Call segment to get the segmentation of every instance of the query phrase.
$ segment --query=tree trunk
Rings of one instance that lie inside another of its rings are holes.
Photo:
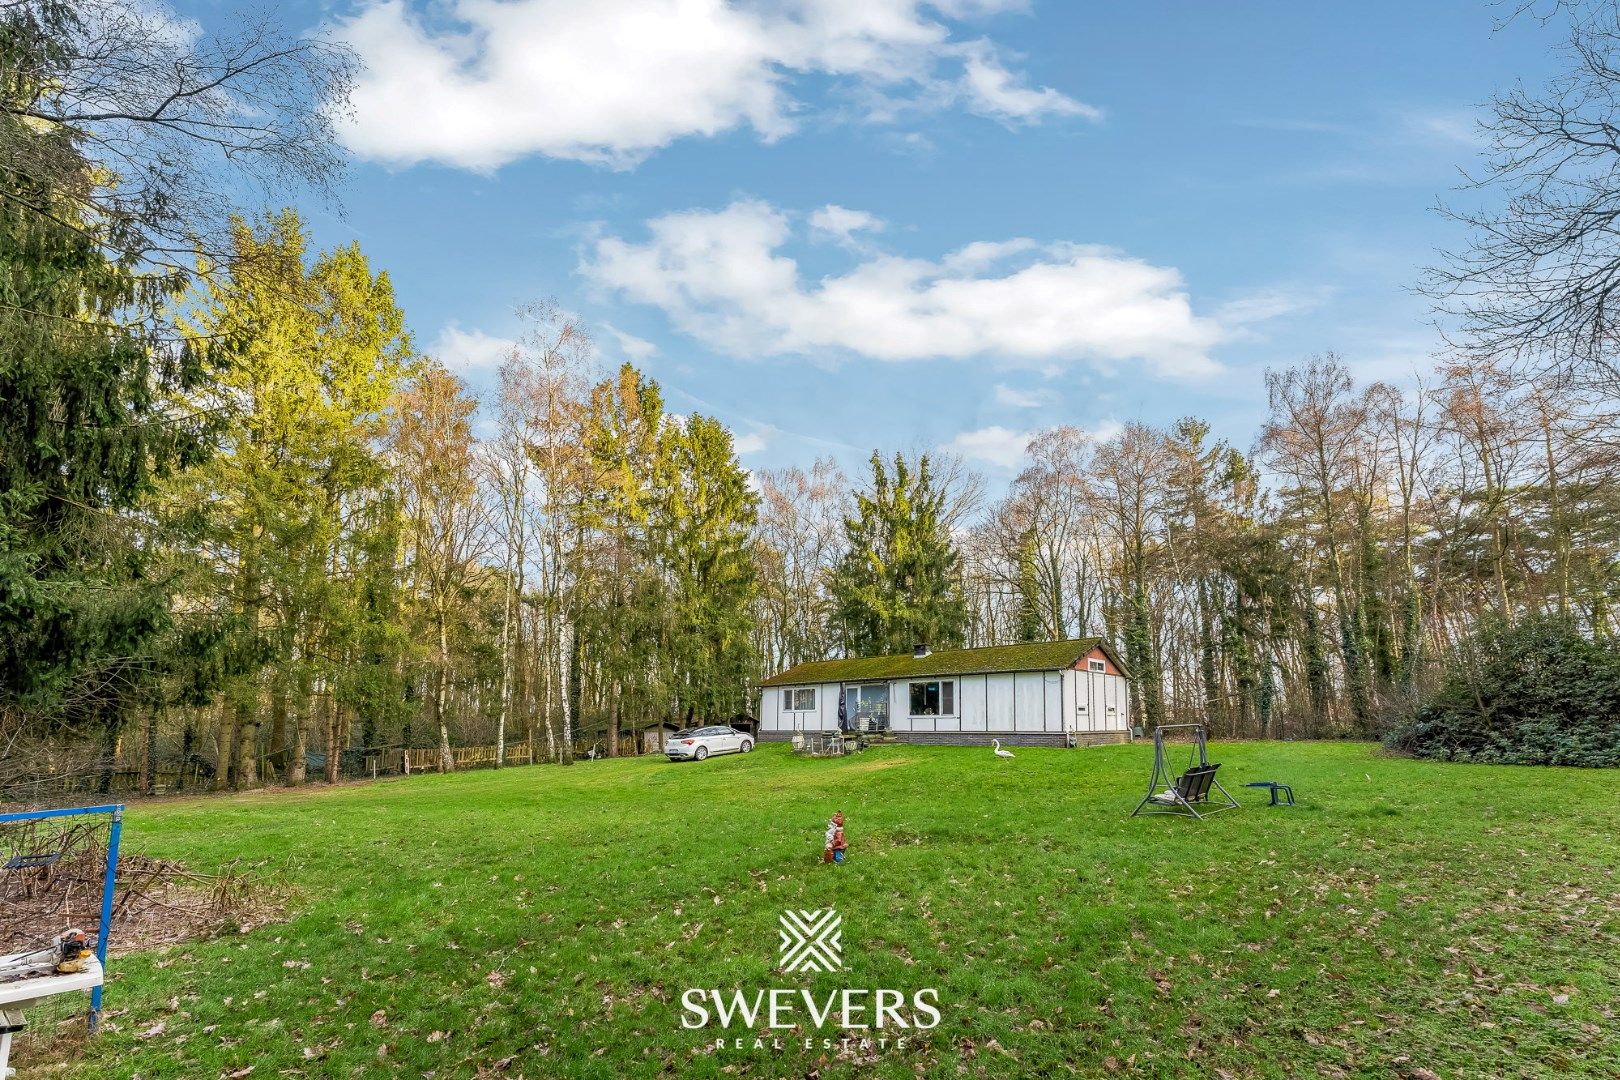
[[[194,751],[194,744],[195,740],[192,710],[186,709],[180,757],[174,790],[179,791],[184,789],[186,769],[191,766],[191,758]]]
[[[145,711],[144,742],[143,764],[140,789],[143,794],[149,796],[155,794],[156,784],[156,767],[158,724],[159,713],[157,707],[148,707]]]
[[[501,638],[502,672],[496,739],[496,753],[495,768],[504,766],[506,730],[512,697],[512,663],[513,653],[511,639],[512,607],[511,588],[508,584]]]
[[[347,712],[338,706],[333,688],[329,685],[326,696],[327,736],[327,754],[324,775],[327,783],[336,783],[341,776],[342,758],[348,743],[346,718]]]
[[[1211,595],[1207,579],[1199,578],[1197,585],[1198,631],[1200,655],[1200,672],[1203,692],[1205,719],[1206,723],[1214,717],[1221,699],[1217,676],[1216,646],[1214,636]]]
[[[509,562],[505,576],[503,602],[503,617],[500,640],[501,660],[501,679],[499,712],[496,735],[496,768],[503,767],[505,756],[505,736],[512,701],[514,649],[513,622],[514,617],[516,569],[515,563]],[[512,497],[514,505],[509,509],[507,536],[508,559],[521,558],[519,545],[517,541],[518,519],[521,513],[522,489],[520,480]]]
[[[1569,611],[1570,573],[1570,545],[1568,532],[1563,518],[1557,461],[1553,442],[1552,424],[1543,405],[1541,418],[1547,477],[1549,524],[1554,552],[1558,613],[1567,618]]]
[[[437,625],[439,651],[436,689],[435,694],[435,709],[439,735],[439,764],[441,773],[447,773],[453,770],[453,759],[448,732],[447,717],[448,670],[449,664],[447,637],[447,618],[441,608],[438,616]]]
[[[271,767],[284,781],[288,779],[290,758],[288,747],[289,743],[287,689],[285,677],[278,677],[273,684],[271,711],[271,732],[267,757],[267,780],[269,780]]]
[[[250,711],[249,718],[239,724],[236,771],[233,780],[233,790],[239,790],[244,787],[256,786],[258,781],[257,757],[258,739],[260,725],[256,704]]]
[[[300,677],[295,682],[295,698],[291,706],[291,722],[293,737],[289,763],[285,776],[287,784],[295,786],[304,784],[307,779],[307,758],[309,746],[310,715],[312,711],[311,695],[304,679]]]
[[[215,791],[221,791],[229,787],[235,759],[235,746],[239,724],[238,707],[235,702],[221,699],[217,707],[217,722],[215,728],[215,771],[211,787]]]
[[[571,674],[574,669],[573,635],[571,625],[564,621],[560,628],[559,636],[561,641],[559,675],[562,724],[561,763],[569,765],[572,761],[573,729],[572,718]]]

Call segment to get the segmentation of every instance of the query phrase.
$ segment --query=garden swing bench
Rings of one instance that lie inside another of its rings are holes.
[[[1160,725],[1154,732],[1154,769],[1147,793],[1134,810],[1131,816],[1168,814],[1202,819],[1204,815],[1240,806],[1215,778],[1220,765],[1209,763],[1205,727],[1200,724]],[[1165,732],[1190,729],[1194,742],[1188,766],[1180,776],[1173,779],[1165,757]]]

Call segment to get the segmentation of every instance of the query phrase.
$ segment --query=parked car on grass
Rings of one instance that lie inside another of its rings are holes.
[[[725,725],[716,725],[681,731],[669,736],[665,751],[671,761],[684,760],[703,760],[712,755],[728,753],[749,753],[754,747],[754,740],[752,736]]]

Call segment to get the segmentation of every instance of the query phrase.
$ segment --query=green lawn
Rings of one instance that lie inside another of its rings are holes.
[[[1152,762],[1147,744],[1077,751],[1021,750],[1007,762],[982,749],[889,747],[846,759],[796,760],[782,747],[680,766],[652,758],[405,779],[347,788],[138,804],[127,817],[126,845],[208,870],[241,856],[286,864],[291,921],[114,963],[107,1031],[92,1044],[78,1075],[160,1077],[397,1075],[537,1077],[934,1075],[1479,1076],[1616,1075],[1620,1062],[1614,1012],[1620,999],[1620,800],[1614,772],[1444,765],[1389,758],[1367,744],[1217,745],[1223,780],[1245,807],[1203,821],[1129,817]],[[943,1022],[901,1050],[803,1049],[803,1033],[779,1033],[784,1049],[703,1050],[720,1032],[681,1029],[686,988],[937,989]],[[845,971],[807,976],[776,971],[777,917],[785,907],[842,911]],[[847,812],[852,859],[838,868],[819,864],[822,825],[835,808]],[[1274,810],[1244,780],[1292,781],[1302,805]]]

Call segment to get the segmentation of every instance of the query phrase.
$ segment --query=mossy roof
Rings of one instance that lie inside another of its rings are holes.
[[[1122,671],[1123,666],[1108,645],[1099,636],[1079,639],[935,651],[922,658],[907,654],[814,661],[799,664],[763,681],[762,687],[1026,671],[1049,671],[1073,667],[1086,654],[1099,646]]]

